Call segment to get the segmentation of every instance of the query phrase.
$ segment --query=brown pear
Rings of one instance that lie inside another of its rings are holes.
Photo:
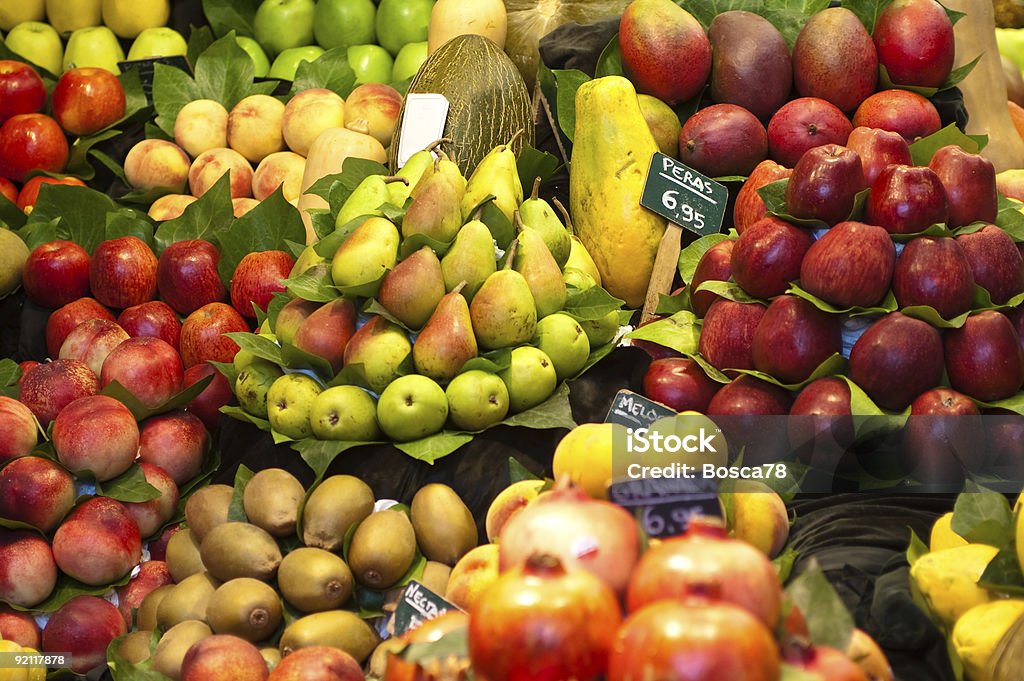
[[[295,298],[283,306],[277,315],[274,332],[278,340],[284,343],[292,343],[298,329],[307,318],[320,307],[319,303],[299,298]]]
[[[416,188],[416,192],[402,222],[402,234],[406,239],[418,233],[440,242],[449,243],[454,239],[462,225],[462,214],[460,204],[461,197],[458,189],[443,172],[434,172],[431,176],[423,178]]]
[[[308,317],[299,327],[295,334],[293,343],[296,348],[325,359],[336,373],[342,367],[344,351],[348,341],[355,331],[357,312],[352,302],[345,298],[338,298],[321,306]]]
[[[513,268],[523,276],[529,287],[534,299],[538,319],[559,311],[564,307],[567,293],[561,269],[548,248],[539,231],[531,229],[524,229],[518,211],[514,215],[515,224],[520,230],[517,238],[518,248],[514,257]]]
[[[420,329],[427,322],[440,300],[445,294],[445,284],[440,261],[430,247],[425,246],[403,260],[385,276],[378,292],[378,301],[395,317],[411,329]]]
[[[461,293],[464,283],[444,296],[417,338],[413,348],[413,356],[417,372],[438,381],[447,381],[454,377],[466,362],[477,356],[477,344],[470,318],[469,306]]]

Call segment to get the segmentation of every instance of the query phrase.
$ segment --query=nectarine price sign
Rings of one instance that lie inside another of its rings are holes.
[[[393,634],[398,636],[421,625],[426,621],[433,619],[449,611],[460,609],[454,605],[416,581],[411,581],[406,587],[396,607],[393,622]]]
[[[695,170],[661,153],[655,153],[652,157],[640,204],[687,230],[701,236],[718,233],[724,220],[728,199],[728,188]]]

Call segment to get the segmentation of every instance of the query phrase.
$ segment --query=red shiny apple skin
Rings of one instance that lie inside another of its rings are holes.
[[[901,456],[910,476],[924,483],[963,483],[966,470],[978,473],[987,465],[985,450],[985,438],[979,409],[969,397],[952,389],[940,387],[925,391],[912,402],[910,416],[902,430]]]
[[[890,236],[883,228],[854,221],[836,224],[810,247],[801,264],[800,276],[801,288],[840,308],[873,306],[882,301],[890,287],[896,261],[896,250]]]
[[[652,361],[643,379],[643,394],[647,397],[678,411],[692,411],[705,412],[710,401],[721,385],[708,377],[700,366],[692,359],[681,357],[670,357]]]
[[[781,295],[770,303],[755,332],[752,346],[754,367],[759,371],[766,373],[787,384],[799,383],[807,379],[822,362],[842,350],[842,334],[838,316],[821,311],[810,302],[792,295]]]
[[[184,370],[181,358],[175,348],[159,338],[147,337],[137,337],[126,340],[113,350],[104,361],[100,376],[101,387],[105,387],[116,381],[149,408],[154,409],[164,404],[181,391]]]
[[[167,343],[177,351],[179,345],[181,324],[173,309],[163,301],[149,301],[126,309],[122,311],[118,318],[118,324],[132,337],[152,337],[159,338]]]
[[[865,206],[865,221],[871,224],[882,226],[889,232],[895,234],[911,234],[921,232],[933,224],[945,223],[948,215],[948,205],[944,187],[936,174],[929,168],[904,165],[890,165],[881,172],[873,184]]]
[[[43,185],[63,185],[84,187],[87,185],[78,178],[71,176],[58,178],[40,175],[36,175],[27,180],[18,194],[17,201],[17,207],[27,214],[30,214],[34,208]]]
[[[254,304],[265,312],[274,293],[285,290],[282,280],[287,279],[295,261],[290,254],[279,250],[270,250],[261,252],[250,253],[244,256],[236,268],[230,285],[230,297],[232,306],[246,319],[255,319]]]
[[[895,84],[923,87],[940,87],[945,83],[953,67],[955,54],[955,46],[953,26],[944,8],[934,0],[896,0],[886,6],[876,20],[873,37],[880,64],[886,68],[891,82]]]
[[[133,464],[138,453],[140,436],[135,417],[127,407],[116,399],[102,395],[93,395],[76,400],[65,407],[55,419],[52,434],[53,447],[61,464],[74,473],[89,471],[99,483],[112,479],[123,473]]]
[[[47,97],[45,85],[39,75],[31,66],[23,62],[14,60],[0,60],[0,125],[15,115],[40,112],[45,106]]]
[[[747,293],[756,298],[767,299],[784,293],[792,281],[799,277],[802,260],[813,242],[813,238],[810,232],[775,217],[766,217],[749,227],[736,241],[732,250],[730,263],[733,278]]]
[[[21,384],[20,401],[30,409],[44,428],[70,403],[80,398],[94,395],[99,392],[99,379],[85,363],[77,360],[59,360],[43,363],[26,373]]]
[[[855,343],[850,354],[849,372],[851,379],[867,393],[875,403],[885,409],[902,412],[919,394],[937,386],[942,378],[944,363],[942,338],[938,330],[923,321],[906,316],[899,312],[892,312],[871,325]]]
[[[844,113],[832,104],[820,98],[802,97],[791,101],[781,107],[771,119],[767,127],[769,146],[769,157],[785,167],[793,168],[805,152],[815,147],[831,144],[845,145],[854,127]]]
[[[969,310],[972,304],[975,283],[968,260],[956,240],[949,237],[918,237],[908,242],[897,260],[893,278],[893,292],[901,308],[922,305],[932,306],[943,318],[949,320]]]
[[[49,357],[57,358],[61,347],[68,334],[81,323],[93,319],[105,319],[111,322],[115,321],[115,317],[108,309],[92,298],[84,297],[71,302],[59,308],[50,314],[47,320],[45,331],[46,344]]]
[[[186,405],[186,410],[199,418],[210,432],[217,432],[219,428],[220,415],[219,411],[220,407],[233,403],[233,393],[226,377],[212,365],[207,363],[199,363],[185,370],[183,382],[183,390],[206,377],[212,375],[213,379],[201,392]]]
[[[25,264],[22,281],[27,297],[39,306],[56,309],[75,300],[89,295],[89,255],[79,244],[65,240],[57,240],[40,245],[31,252]]]
[[[720,388],[710,403],[706,414],[710,416],[786,415],[792,406],[792,397],[788,391],[780,387],[749,375],[741,375]]]
[[[224,303],[209,303],[189,315],[182,324],[180,346],[181,357],[186,368],[209,361],[231,362],[239,348],[235,342],[222,334],[233,332],[245,332],[250,330],[248,324],[234,308]]]
[[[869,97],[857,108],[852,120],[855,127],[878,128],[898,133],[910,144],[920,138],[933,134],[941,128],[941,119],[935,107],[929,100],[918,94],[903,90],[890,89],[880,91]]]
[[[179,487],[190,483],[199,473],[209,445],[209,434],[199,418],[191,413],[183,411],[174,411],[150,417],[141,424],[139,454],[141,462],[157,466],[164,470]]]
[[[131,629],[133,625],[133,611],[138,609],[145,597],[156,588],[173,583],[167,564],[161,559],[151,559],[141,563],[139,571],[127,584],[116,589],[118,600],[118,609],[125,621],[128,628]]]
[[[94,497],[77,506],[55,532],[52,544],[55,559],[59,568],[68,575],[88,585],[95,586],[110,584],[124,577],[140,561],[142,548],[141,539],[137,525],[121,502],[105,497]],[[118,620],[124,621],[118,612]]]
[[[8,463],[0,472],[0,517],[30,524],[46,533],[50,533],[73,507],[77,496],[74,480],[66,470],[50,459],[36,456],[25,456]]]
[[[124,116],[126,107],[126,99],[124,90],[118,78],[107,69],[95,67],[79,67],[66,70],[58,80],[52,95],[52,105],[55,118],[64,130],[73,135],[79,137],[91,135],[109,126]]]
[[[972,154],[955,145],[948,145],[937,150],[929,163],[929,167],[936,173],[945,188],[949,207],[948,225],[951,229],[979,221],[990,223],[995,222],[998,201],[994,167],[991,161],[977,154]]]
[[[102,242],[94,251],[90,265],[90,287],[97,300],[110,308],[123,309],[155,299],[157,295],[157,283],[156,279],[157,259],[148,245],[137,237],[131,235]]]
[[[709,291],[697,291],[700,285],[706,281],[728,281],[732,275],[732,268],[731,261],[735,240],[729,239],[720,242],[710,247],[699,260],[690,283],[691,291],[691,303],[694,313],[699,317],[705,317],[710,306],[716,301],[722,297]]]
[[[0,126],[0,175],[20,184],[26,181],[30,172],[37,170],[60,173],[65,169],[69,155],[69,147],[63,131],[53,118],[39,113],[15,115]]]
[[[0,465],[5,464],[8,460],[30,454],[38,442],[38,427],[34,416],[29,408],[20,402],[10,397],[0,395]]]
[[[847,219],[852,211],[857,194],[868,187],[859,155],[855,151],[843,146],[831,144],[813,148],[806,152],[796,164],[786,189],[786,201],[789,212],[796,217],[822,220],[831,226]]]
[[[975,282],[987,290],[993,302],[997,304],[1003,304],[1024,290],[1024,259],[1013,240],[1006,232],[997,226],[991,224],[972,234],[961,234],[955,238],[969,263]]]
[[[757,165],[751,172],[737,194],[734,206],[733,217],[734,226],[739,234],[766,215],[766,207],[757,190],[766,185],[778,180],[790,177],[793,171],[770,159],[766,159]]]
[[[948,330],[944,339],[947,372],[953,388],[982,401],[989,402],[1000,400],[1016,394],[1024,384],[1024,354],[1017,331],[1008,317],[997,311],[989,310],[970,316],[961,328]]]
[[[851,409],[851,391],[845,380],[835,377],[824,377],[811,382],[802,389],[793,402],[789,414],[788,427],[790,443],[807,463],[830,468],[836,466],[842,456],[853,443],[855,430]]]
[[[789,455],[785,426],[786,419],[766,419],[762,417],[775,417],[788,415],[792,402],[792,396],[786,389],[744,373],[720,388],[710,403],[706,412],[721,429],[728,443],[730,454],[737,457],[743,451],[744,465],[759,465],[782,460]]]
[[[863,171],[869,187],[872,185],[882,171],[890,164],[909,165],[913,164],[909,146],[902,136],[894,132],[877,128],[857,127],[851,132],[846,146],[860,155]]]
[[[763,124],[748,110],[733,104],[715,104],[698,111],[685,122],[679,134],[679,161],[711,177],[738,176],[747,176],[758,164],[766,159],[768,152],[767,133]]]
[[[92,371],[98,376],[107,357],[116,347],[129,338],[128,334],[117,323],[104,319],[93,319],[81,323],[69,333],[60,349],[59,358],[79,360],[87,364]]]
[[[720,370],[731,369],[753,369],[752,343],[755,331],[766,310],[766,306],[756,303],[746,304],[724,299],[713,303],[705,317],[699,342],[699,352],[713,366]]]
[[[125,622],[114,605],[100,597],[83,595],[72,598],[52,615],[43,632],[42,641],[42,651],[49,653],[71,653],[72,671],[83,675],[105,663],[107,649],[111,641],[127,633]]]
[[[157,280],[160,297],[178,313],[186,316],[208,303],[226,301],[227,292],[219,276],[217,268],[220,258],[220,251],[209,241],[196,239],[176,242],[168,246],[160,255],[157,270]]]

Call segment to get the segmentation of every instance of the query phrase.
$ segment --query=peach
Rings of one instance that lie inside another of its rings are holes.
[[[226,173],[230,174],[231,197],[235,198],[250,197],[253,168],[243,156],[233,149],[220,147],[205,151],[194,160],[189,171],[189,186],[193,195],[198,198],[211,188]]]
[[[229,114],[227,128],[228,146],[237,151],[250,162],[257,163],[270,154],[286,149],[282,133],[282,124],[285,105],[279,100],[267,95],[257,94],[244,98],[235,105]]]
[[[227,147],[227,139],[228,111],[218,102],[206,98],[189,102],[179,111],[174,124],[174,141],[194,158],[211,149]]]
[[[9,397],[0,396],[0,462],[13,458],[29,454],[38,442],[38,427],[32,412],[27,406]]]
[[[12,642],[20,646],[38,650],[41,644],[41,631],[32,614],[25,612],[16,611],[4,605],[0,605],[0,639]]]
[[[76,497],[75,483],[71,475],[63,468],[48,458],[27,456],[13,461],[0,470],[0,517],[30,524],[47,533],[53,530],[73,507]]]
[[[128,333],[114,321],[103,319],[91,319],[76,326],[63,341],[58,354],[58,359],[70,359],[84,362],[98,377],[105,360],[112,350],[130,337]]]
[[[25,375],[21,387],[20,401],[28,407],[41,424],[48,425],[66,405],[82,397],[96,394],[99,390],[99,380],[95,373],[83,362],[76,360],[58,360],[36,366]]]
[[[320,681],[356,681],[364,677],[358,662],[349,654],[335,647],[319,646],[310,646],[296,651],[285,657],[274,669],[269,677],[270,681],[305,681],[309,679],[316,679]]]
[[[778,494],[759,481],[739,481],[736,486],[736,491],[731,493],[732,503],[732,511],[730,515],[731,532],[733,536],[750,544],[772,558],[778,555],[785,545],[789,535],[789,516],[784,502]]]
[[[452,569],[445,596],[448,601],[465,610],[470,609],[476,600],[499,576],[498,545],[491,543],[478,546],[463,556]]]
[[[95,395],[80,398],[66,406],[55,418],[52,433],[52,440],[59,462],[73,472],[89,472],[96,480],[101,482],[112,479],[125,472],[132,464],[138,454],[140,435],[134,415],[124,404],[108,396]]]
[[[179,490],[175,482],[168,473],[158,466],[150,463],[139,463],[140,467],[148,483],[160,491],[160,497],[144,502],[129,502],[124,505],[138,526],[140,535],[147,538],[154,535],[174,516],[179,499]]]
[[[261,203],[257,200],[252,198],[233,198],[232,200],[233,214],[236,219],[240,218]]]
[[[129,151],[125,159],[124,166],[125,175],[129,185],[136,189],[146,190],[157,188],[165,188],[177,193],[183,192],[189,175],[190,159],[184,150],[174,143],[158,139],[145,139],[134,145]]]
[[[348,126],[359,120],[365,121],[369,128],[369,134],[386,147],[390,144],[403,102],[402,94],[387,84],[368,83],[357,86],[350,94],[345,103],[345,125]]]
[[[255,171],[252,182],[252,193],[255,199],[262,200],[271,195],[278,187],[283,185],[284,200],[291,201],[295,200],[300,196],[302,179],[305,167],[305,157],[293,152],[283,151],[270,154],[261,161]]]
[[[138,573],[125,585],[116,590],[118,601],[118,609],[130,630],[133,624],[133,612],[137,610],[148,595],[157,588],[165,585],[174,584],[165,561],[151,560],[142,563]]]
[[[490,505],[486,514],[485,525],[488,540],[492,542],[496,541],[500,535],[501,530],[512,516],[524,508],[536,498],[544,484],[543,480],[522,480],[508,486],[497,495]]]
[[[55,532],[52,545],[54,558],[59,568],[71,577],[89,585],[96,586],[113,583],[126,575],[141,559],[141,539],[138,527],[122,503],[105,497],[93,497],[76,508]],[[119,613],[118,618],[123,623]]]
[[[313,141],[320,133],[329,128],[339,128],[345,126],[345,101],[333,91],[323,88],[312,88],[299,93],[287,103],[282,119],[282,129],[283,137],[289,149],[298,154],[306,156]]]
[[[127,627],[116,607],[102,598],[82,595],[72,598],[51,616],[43,632],[41,649],[46,652],[59,652],[70,653],[72,657],[72,671],[83,674],[103,664],[106,659],[106,650],[112,640],[127,633]]]
[[[181,681],[263,681],[268,678],[269,673],[266,663],[256,646],[238,637],[229,635],[214,635],[201,640],[190,647],[181,664]]]
[[[18,530],[11,531],[0,528],[0,599],[19,607],[30,608],[44,601],[52,592],[56,584],[57,576],[57,567],[51,547],[44,538],[33,532]]]
[[[175,411],[151,417],[142,423],[140,434],[139,458],[141,462],[159,467],[179,486],[185,485],[199,474],[209,443],[209,435],[202,421],[191,413],[183,411]]]
[[[158,222],[174,219],[182,215],[186,207],[198,199],[193,196],[185,194],[169,194],[155,200],[148,211],[149,217]]]

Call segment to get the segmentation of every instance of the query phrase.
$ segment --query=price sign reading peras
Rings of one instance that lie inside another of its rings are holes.
[[[728,188],[687,166],[661,153],[655,153],[652,158],[640,204],[689,231],[702,236],[719,232],[724,219],[728,198]]]

